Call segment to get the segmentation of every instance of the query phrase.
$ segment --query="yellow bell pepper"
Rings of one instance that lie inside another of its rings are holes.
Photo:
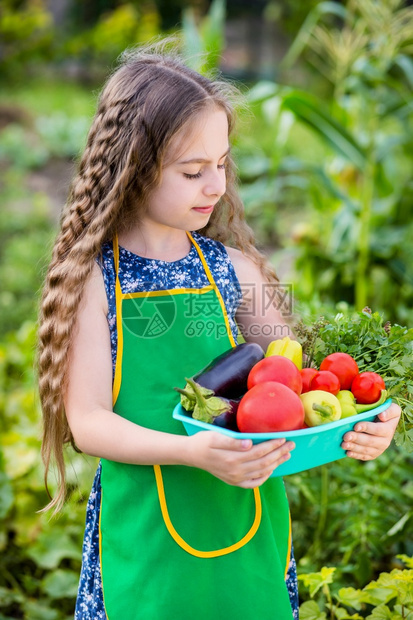
[[[341,418],[341,406],[337,397],[330,393],[322,390],[313,390],[300,395],[300,398],[303,404],[305,413],[305,423],[311,427],[320,425],[336,421]]]
[[[302,346],[298,341],[290,339],[287,335],[286,337],[272,341],[268,346],[265,357],[268,357],[274,355],[280,355],[286,357],[292,361],[300,371],[302,368]]]

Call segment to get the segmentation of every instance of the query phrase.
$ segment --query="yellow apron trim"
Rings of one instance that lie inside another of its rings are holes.
[[[287,577],[289,566],[291,555],[292,534],[291,511],[290,513],[289,511],[289,526],[288,545],[287,558],[286,562],[285,571],[284,575],[286,580]]]
[[[227,330],[227,333],[230,340],[232,346],[235,347],[237,343],[235,342],[229,322],[224,302],[221,294],[216,284],[208,266],[201,250],[199,246],[193,238],[191,234],[187,231],[188,236],[196,248],[200,259],[202,263],[209,281],[210,281],[215,291],[219,301],[223,314]]]
[[[122,314],[122,292],[119,277],[119,251],[118,238],[116,234],[113,244],[114,259],[116,278],[115,290],[116,310],[117,345],[116,360],[112,395],[113,405],[115,404],[119,394],[121,383],[121,377],[123,345]]]
[[[99,554],[100,568],[100,572],[102,592],[103,606],[106,614],[107,620],[110,620],[106,611],[105,600],[103,581],[102,568],[102,540],[101,523],[102,509],[103,495],[103,491],[101,488],[101,494],[99,514]]]
[[[252,525],[250,529],[244,537],[236,543],[225,548],[209,551],[204,551],[198,550],[188,545],[182,537],[178,534],[171,521],[168,510],[166,500],[161,469],[160,465],[153,465],[154,469],[160,504],[162,515],[168,531],[177,544],[185,551],[194,556],[201,558],[213,558],[229,554],[239,549],[248,543],[256,533],[260,525],[262,513],[261,497],[258,488],[253,489],[255,502],[255,517]]]
[[[161,296],[165,294],[174,295],[185,294],[189,293],[196,294],[203,294],[214,290],[214,286],[211,284],[201,288],[192,288],[170,289],[166,289],[150,291],[146,292],[126,293],[122,295],[122,299],[128,299],[152,297]]]

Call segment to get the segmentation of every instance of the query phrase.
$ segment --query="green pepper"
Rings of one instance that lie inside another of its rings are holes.
[[[376,402],[368,404],[356,404],[356,407],[357,413],[361,413],[377,407],[384,403],[387,398],[387,393],[386,389],[381,391],[381,395],[380,397]]]
[[[348,390],[340,390],[337,395],[337,399],[339,400],[341,407],[342,414],[341,415],[342,418],[350,417],[355,415],[359,412],[357,411],[355,398],[352,392]]]
[[[357,404],[355,397],[351,391],[347,390],[342,390],[336,395],[340,403],[342,411],[342,418],[348,417],[362,413],[370,410],[379,406],[384,403],[387,397],[387,390],[382,390],[380,398],[376,402],[369,404]]]

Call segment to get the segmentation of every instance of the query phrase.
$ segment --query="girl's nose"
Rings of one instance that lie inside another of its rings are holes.
[[[226,180],[225,169],[217,169],[216,171],[212,171],[208,177],[207,182],[204,189],[204,193],[209,196],[214,196],[221,197],[225,193],[226,189]]]

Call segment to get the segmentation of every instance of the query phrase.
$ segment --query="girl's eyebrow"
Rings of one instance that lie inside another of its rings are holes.
[[[197,158],[197,157],[192,159],[181,161],[178,162],[179,165],[183,164],[204,163],[211,163],[211,161],[207,159],[203,158]],[[221,159],[228,155],[230,151],[230,146],[227,150],[219,159]]]

